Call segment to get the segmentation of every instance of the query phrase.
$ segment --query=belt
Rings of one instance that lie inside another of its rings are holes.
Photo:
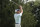
[[[18,24],[20,23],[16,23],[14,24]]]

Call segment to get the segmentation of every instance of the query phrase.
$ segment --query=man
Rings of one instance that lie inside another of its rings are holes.
[[[16,13],[14,15],[15,23],[15,27],[21,27],[21,18],[23,11],[21,4],[19,7],[21,9],[16,9],[15,11]]]

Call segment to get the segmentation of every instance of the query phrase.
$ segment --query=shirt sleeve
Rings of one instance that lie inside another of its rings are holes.
[[[20,13],[20,16],[22,16],[22,13]]]
[[[14,17],[15,19],[15,15],[14,13]]]

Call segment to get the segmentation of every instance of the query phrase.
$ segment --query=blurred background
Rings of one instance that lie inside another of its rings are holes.
[[[18,5],[22,5],[23,6],[23,16],[22,16],[21,25],[22,25],[22,27],[40,27],[40,0],[0,0],[0,27],[15,27],[14,13],[15,13],[15,9],[17,9],[18,8]],[[14,3],[17,3],[17,4]],[[17,4],[19,4],[17,5]]]

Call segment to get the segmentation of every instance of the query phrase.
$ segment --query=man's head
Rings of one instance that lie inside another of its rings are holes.
[[[16,9],[15,11],[18,15],[20,13],[20,9]]]
[[[18,14],[21,12],[22,6],[20,4],[19,9],[17,9],[14,11]]]

